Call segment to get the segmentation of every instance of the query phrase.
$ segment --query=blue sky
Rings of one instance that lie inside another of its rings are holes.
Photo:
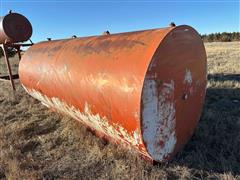
[[[71,37],[73,35],[82,36],[97,35],[102,33],[103,31],[108,30],[112,33],[122,32],[163,27],[167,26],[172,21],[178,25],[183,24],[192,25],[200,34],[207,33],[228,31],[226,32],[240,31],[240,25],[239,18],[240,14],[239,9],[240,4],[239,0],[231,1],[233,0],[186,0],[182,1],[172,0],[168,1],[164,0],[132,0],[128,1],[100,0],[99,1],[95,0],[90,1],[72,0],[67,1],[45,0],[0,0],[0,15],[2,16],[6,14],[9,9],[24,15],[29,19],[33,27],[33,33],[32,40],[35,42],[44,40],[48,37],[55,39]]]

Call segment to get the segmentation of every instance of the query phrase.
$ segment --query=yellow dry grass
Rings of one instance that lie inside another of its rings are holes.
[[[96,137],[84,127],[74,120],[66,116],[62,116],[49,110],[36,100],[27,95],[18,82],[16,93],[12,93],[9,83],[5,82],[0,82],[0,179],[227,179],[240,179],[240,57],[240,42],[233,42],[231,43],[205,43],[208,57],[208,86],[204,110],[201,119],[194,135],[182,151],[177,154],[173,161],[166,164],[160,164],[153,166],[145,162],[136,155],[122,149],[116,145],[104,141]],[[12,63],[15,71],[17,70],[16,59],[12,58]],[[2,58],[1,63],[0,70],[4,69]]]

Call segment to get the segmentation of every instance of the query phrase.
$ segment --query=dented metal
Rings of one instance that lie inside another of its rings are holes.
[[[167,161],[173,157],[175,153],[179,151],[192,135],[201,114],[205,94],[206,80],[206,55],[204,46],[197,32],[189,26],[180,26],[125,33],[59,40],[42,42],[34,45],[25,53],[20,63],[19,72],[21,83],[27,92],[47,106],[67,114],[81,122],[97,132],[97,134],[119,143],[132,147],[144,156],[151,160],[160,162]]]

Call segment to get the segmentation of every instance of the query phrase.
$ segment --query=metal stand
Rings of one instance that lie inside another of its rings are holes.
[[[7,66],[8,71],[8,75],[4,76],[0,76],[0,81],[10,81],[12,88],[15,92],[15,89],[16,91],[14,81],[15,79],[19,79],[19,75],[18,74],[14,74],[13,76],[12,72],[11,65],[10,65],[8,53],[7,51],[9,47],[12,48],[16,49],[19,59],[20,62],[21,58],[21,47],[32,46],[33,44],[31,40],[31,44],[10,44],[6,43],[4,44],[0,44],[1,49],[2,48],[4,55],[5,62]]]

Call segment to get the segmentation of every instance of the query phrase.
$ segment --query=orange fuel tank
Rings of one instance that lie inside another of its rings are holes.
[[[172,158],[175,153],[179,151],[192,135],[200,117],[204,101],[206,85],[206,54],[204,45],[198,33],[190,26],[183,25],[181,26],[115,34],[106,34],[98,36],[41,42],[32,46],[24,55],[20,63],[19,72],[21,82],[26,91],[35,98],[41,101],[47,106],[69,115],[109,139],[132,148],[151,160],[161,162],[167,161]]]

